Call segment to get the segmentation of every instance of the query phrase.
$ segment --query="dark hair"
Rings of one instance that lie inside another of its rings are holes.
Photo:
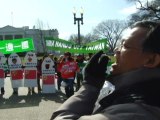
[[[146,52],[159,53],[160,55],[160,21],[141,21],[136,23],[131,27],[135,28],[133,27],[142,27],[148,29],[148,31],[145,38],[144,37],[144,41],[142,45],[143,51]]]
[[[68,56],[68,60],[71,61],[75,60],[73,59],[70,52],[65,52],[64,55]],[[62,60],[65,61],[65,58]]]
[[[71,57],[71,53],[69,52],[65,52],[64,55]]]
[[[93,53],[88,53],[88,56],[91,58],[93,55]]]
[[[45,54],[42,59],[43,59],[43,60],[47,57],[49,56]]]

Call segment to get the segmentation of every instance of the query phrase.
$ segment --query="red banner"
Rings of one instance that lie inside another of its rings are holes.
[[[31,79],[35,80],[37,75],[37,70],[25,70],[25,79]]]
[[[55,79],[54,81],[54,75],[45,75],[47,76],[43,76],[42,80],[43,78],[43,84],[48,84],[46,85],[53,84],[54,84]]]
[[[12,80],[22,80],[23,78],[23,70],[14,70],[10,72],[12,73],[11,74]]]
[[[0,78],[5,78],[5,74],[3,69],[0,69]]]

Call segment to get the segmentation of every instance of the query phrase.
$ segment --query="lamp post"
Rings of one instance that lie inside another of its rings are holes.
[[[77,20],[78,26],[78,44],[80,45],[81,44],[80,37],[80,22],[81,20],[81,25],[83,25],[83,9],[81,7],[80,15],[81,13],[81,17],[79,18],[76,17],[76,12],[75,7],[73,12],[74,18],[74,23],[75,25]]]

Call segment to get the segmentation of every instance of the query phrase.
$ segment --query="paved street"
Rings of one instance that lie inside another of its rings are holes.
[[[41,94],[35,93],[37,94],[28,95],[28,88],[24,87],[19,88],[18,93],[18,95],[14,95],[12,94],[13,90],[12,91],[10,79],[8,76],[5,80],[5,93],[4,95],[0,97],[0,120],[49,120],[53,112],[54,111],[64,102],[64,98],[65,96],[62,92],[58,92],[51,94],[45,94],[39,93]],[[36,93],[37,92],[37,88],[35,88]]]

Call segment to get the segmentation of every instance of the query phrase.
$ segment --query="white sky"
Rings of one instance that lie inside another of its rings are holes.
[[[103,20],[112,19],[127,19],[128,15],[136,11],[135,7],[130,3],[125,0],[0,0],[1,5],[0,10],[1,19],[0,20],[0,27],[3,27],[7,25],[12,25],[15,27],[29,26],[29,28],[33,28],[33,26],[37,24],[38,19],[42,21],[46,30],[48,25],[50,29],[57,29],[59,32],[59,38],[64,39],[68,39],[71,34],[77,34],[78,30],[77,25],[78,24],[74,25],[73,13],[72,13],[74,6],[77,10],[77,17],[80,17],[80,13],[79,11],[82,6],[84,10],[84,25],[79,26],[82,27],[80,28],[81,34],[85,35],[92,31],[92,29],[98,25],[98,23],[102,22]]]

